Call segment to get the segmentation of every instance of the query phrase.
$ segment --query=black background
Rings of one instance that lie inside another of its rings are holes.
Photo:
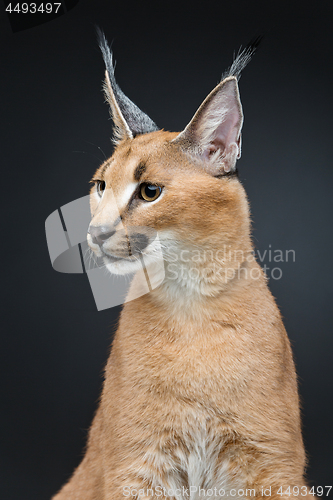
[[[119,309],[97,312],[86,276],[56,273],[51,267],[45,239],[44,220],[57,208],[88,193],[88,181],[103,159],[102,149],[108,157],[112,153],[111,123],[101,90],[104,66],[96,41],[95,23],[102,28],[112,43],[117,65],[116,76],[125,93],[160,126],[168,130],[181,130],[233,60],[233,52],[259,34],[264,33],[262,45],[241,78],[240,88],[245,117],[243,132],[243,155],[237,166],[250,199],[254,224],[254,241],[257,249],[295,249],[296,261],[281,264],[283,275],[280,280],[270,280],[270,286],[280,308],[293,346],[299,379],[303,411],[304,438],[309,457],[308,479],[312,485],[330,485],[333,480],[332,386],[333,382],[331,321],[332,317],[332,168],[330,155],[331,151],[333,13],[331,1],[303,2],[267,1],[203,2],[199,4],[172,2],[136,3],[82,0],[69,12],[50,22],[14,34],[1,4],[1,136],[3,287],[1,326],[1,498],[8,500],[47,500],[67,479],[81,458],[86,436],[102,385],[102,375]]]

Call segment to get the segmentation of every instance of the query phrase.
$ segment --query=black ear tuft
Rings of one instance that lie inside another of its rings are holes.
[[[108,78],[108,82],[106,82],[105,89],[108,100],[112,109],[115,105],[120,112],[122,118],[125,122],[133,137],[139,134],[144,134],[158,130],[157,125],[124,94],[118,85],[115,78],[113,60],[111,51],[105,36],[101,29],[96,27],[99,46],[102,52]],[[115,113],[113,109],[112,113],[115,120]],[[116,103],[110,102],[115,99]],[[112,88],[108,90],[108,85]]]
[[[262,40],[263,35],[259,35],[248,43],[248,44],[242,51],[240,47],[237,55],[229,69],[222,74],[221,81],[230,76],[235,76],[239,81],[241,73],[246,66],[250,61],[257,50],[258,47]]]

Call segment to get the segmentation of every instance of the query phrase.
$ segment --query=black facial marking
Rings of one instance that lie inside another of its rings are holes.
[[[142,174],[144,173],[146,169],[146,165],[144,163],[140,163],[136,168],[134,172],[134,178],[137,183],[140,179]]]
[[[100,174],[102,176],[103,176],[105,172],[112,162],[112,159],[111,161],[104,165],[104,166]]]
[[[134,233],[129,236],[132,253],[140,253],[147,247],[149,243],[149,239],[145,234],[139,233]]]
[[[117,218],[114,222],[114,227],[117,227],[119,223],[120,223],[122,219],[121,220],[121,216],[117,217]]]
[[[129,157],[132,151],[131,147],[129,147],[125,154],[126,157]]]

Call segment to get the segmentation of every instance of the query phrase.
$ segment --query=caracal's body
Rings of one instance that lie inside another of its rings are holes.
[[[275,499],[288,498],[287,487],[298,487],[300,499],[308,494],[304,479],[305,455],[302,441],[296,377],[289,341],[278,309],[266,283],[266,277],[253,257],[248,202],[243,188],[236,174],[235,162],[240,155],[240,137],[242,114],[236,77],[250,54],[244,52],[231,68],[230,73],[209,95],[185,130],[181,134],[159,131],[153,122],[125,97],[115,83],[109,49],[102,38],[102,48],[107,66],[106,87],[118,138],[115,154],[96,171],[91,196],[92,220],[87,241],[96,254],[103,257],[109,270],[120,275],[140,268],[140,252],[153,270],[155,264],[156,242],[141,234],[139,251],[127,254],[131,227],[148,227],[157,232],[165,260],[165,278],[162,284],[149,293],[125,304],[113,342],[100,404],[90,430],[86,455],[68,483],[53,500],[120,500],[126,496],[138,498],[186,498],[255,497],[270,496]],[[109,202],[108,188],[116,201],[121,216],[117,218]],[[141,285],[133,280],[131,294]]]

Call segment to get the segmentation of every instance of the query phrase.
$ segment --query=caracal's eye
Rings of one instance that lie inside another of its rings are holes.
[[[98,180],[96,184],[98,196],[99,195],[101,198],[106,187],[106,185],[105,181]]]
[[[140,187],[140,195],[142,199],[146,201],[151,202],[157,199],[160,195],[162,191],[161,187],[145,183],[142,183]]]

